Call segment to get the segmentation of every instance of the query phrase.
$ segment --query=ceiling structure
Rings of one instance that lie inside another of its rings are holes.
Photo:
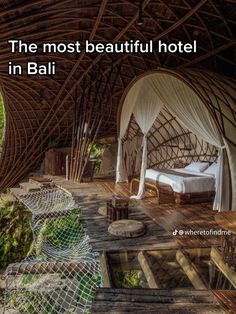
[[[235,51],[236,0],[142,0],[142,26],[138,22],[140,18],[140,0],[110,0],[30,0],[0,0],[0,88],[4,99],[6,118],[5,136],[0,171],[0,189],[12,186],[38,165],[50,141],[55,141],[60,145],[69,145],[71,141],[73,124],[76,109],[83,101],[96,112],[102,115],[103,122],[98,136],[117,135],[117,116],[120,100],[125,89],[132,80],[143,73],[160,67],[177,70],[183,72],[189,68],[206,69],[234,79],[236,72]],[[143,41],[151,40],[155,42],[160,39],[166,43],[182,41],[189,42],[196,40],[198,48],[196,54],[93,54],[64,54],[46,55],[41,53],[35,54],[11,54],[8,39],[21,39],[28,42],[35,42],[39,45],[43,42],[69,42],[73,41],[114,42],[136,39]],[[57,72],[55,76],[8,76],[8,61],[24,65],[29,61],[37,61],[44,64],[52,60],[57,62]]]

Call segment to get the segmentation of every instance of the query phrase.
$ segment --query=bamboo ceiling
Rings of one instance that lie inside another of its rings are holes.
[[[60,145],[70,145],[75,108],[83,101],[96,112],[101,112],[103,122],[98,136],[117,134],[117,115],[120,99],[126,87],[137,76],[147,71],[161,67],[178,70],[195,83],[200,76],[205,77],[200,71],[194,78],[194,72],[184,72],[189,67],[206,69],[233,78],[236,72],[235,57],[235,42],[236,7],[234,0],[168,0],[143,0],[143,23],[140,27],[137,23],[139,16],[139,0],[126,1],[122,0],[46,0],[42,1],[36,0],[0,0],[0,86],[4,100],[6,115],[6,126],[0,172],[0,189],[13,185],[23,178],[27,173],[38,165],[49,142],[53,140]],[[186,55],[174,54],[129,55],[102,54],[58,55],[33,55],[11,54],[6,41],[14,38],[40,43],[44,41],[65,42],[76,40],[105,41],[122,41],[130,39],[151,40],[156,41],[160,39],[166,42],[189,41],[198,40],[198,50],[196,54]],[[13,77],[7,75],[7,64],[9,60],[23,64],[27,61],[47,62],[53,59],[57,62],[57,75],[49,77],[40,76],[32,77]],[[224,120],[221,106],[216,105],[213,111],[217,118],[224,133]],[[230,118],[235,126],[235,110],[230,107],[229,111],[234,114]],[[213,75],[208,82],[214,81]],[[209,85],[203,88],[209,89]]]

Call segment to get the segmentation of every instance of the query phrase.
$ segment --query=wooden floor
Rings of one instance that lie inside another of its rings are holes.
[[[110,251],[108,252],[117,251],[151,250],[167,248],[177,248],[178,244],[161,226],[155,223],[152,219],[136,208],[129,208],[129,218],[138,220],[143,222],[146,226],[146,232],[143,236],[135,238],[125,238],[112,235],[108,233],[108,224],[105,217],[97,213],[98,207],[95,205],[89,207],[83,208],[82,213],[82,217],[84,220],[87,228],[87,232],[89,236],[91,245],[94,251]]]
[[[112,194],[118,194],[124,196],[130,196],[129,188],[128,184],[116,184],[113,182],[105,182],[101,181],[89,183],[72,183],[59,177],[52,177],[55,183],[60,187],[70,192],[74,197],[82,212],[82,217],[86,224],[88,234],[90,238],[90,242],[94,251],[112,253],[114,251],[122,252],[129,251],[142,251],[166,249],[211,248],[212,245],[219,245],[221,241],[221,237],[216,235],[194,235],[190,232],[199,231],[221,230],[214,219],[215,212],[212,209],[212,204],[208,203],[189,205],[182,205],[168,204],[167,199],[165,204],[158,204],[156,198],[149,196],[141,200],[132,200],[129,207],[130,218],[138,219],[144,222],[147,227],[147,231],[145,235],[134,239],[126,239],[113,236],[108,233],[108,224],[103,216],[98,214],[98,208],[105,205],[105,202],[111,198]],[[223,309],[228,313],[236,313],[236,296],[234,291],[214,291],[214,295],[217,297],[218,303],[210,290],[203,291],[187,289],[170,290],[150,289],[122,289],[105,288],[98,289],[91,313],[202,313],[225,313]],[[173,231],[187,231],[191,234],[173,236]]]
[[[221,230],[214,219],[215,212],[212,209],[212,203],[205,203],[186,205],[164,204],[157,204],[157,199],[154,197],[147,197],[142,200],[132,200],[130,205],[132,213],[131,216],[135,219],[145,219],[145,221],[150,228],[148,234],[155,245],[155,249],[158,245],[161,249],[165,243],[167,248],[178,245],[182,247],[209,247],[220,244],[221,239],[220,235],[198,235],[190,234],[197,231],[207,231],[211,232]],[[104,205],[106,200],[110,199],[112,194],[117,194],[125,196],[130,196],[129,187],[127,183],[117,184],[110,182],[72,183],[53,176],[53,180],[60,186],[68,190],[75,198],[79,206],[83,207],[82,216],[87,222],[88,232],[91,237],[93,247],[102,251],[102,240],[104,243],[104,250],[109,248],[108,242],[111,241],[110,249],[112,248],[114,237],[109,236],[107,232],[108,225],[105,223],[105,219],[97,213],[98,207]],[[191,233],[186,235],[180,235],[172,236],[175,230],[182,230]],[[119,244],[124,246],[128,244],[124,241]],[[147,248],[150,249],[150,241]],[[138,240],[137,247],[140,244]],[[145,238],[147,241],[147,234]]]
[[[211,291],[188,290],[188,291],[179,289],[173,290],[143,289],[111,289],[101,288],[97,290],[91,312],[91,313],[98,314],[107,313],[111,314],[116,313],[137,313],[139,314],[144,313],[148,314],[155,313],[168,314],[173,313],[184,314],[191,313],[202,314],[225,313],[225,312],[218,302]],[[227,312],[231,314],[236,312]]]

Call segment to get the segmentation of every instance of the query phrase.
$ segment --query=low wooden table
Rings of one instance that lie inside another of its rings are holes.
[[[118,220],[109,225],[108,231],[110,234],[122,237],[131,238],[139,237],[140,236],[144,234],[146,230],[145,229],[145,225],[140,221],[128,219],[121,219],[123,220]]]

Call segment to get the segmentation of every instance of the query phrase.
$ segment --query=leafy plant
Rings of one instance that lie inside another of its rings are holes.
[[[20,313],[25,314],[25,313],[36,314],[40,313],[43,314],[56,314],[59,312],[53,307],[54,303],[52,298],[47,294],[33,292],[26,290],[22,290],[24,291],[14,291],[14,295],[13,293],[9,293],[8,298],[8,307],[13,308],[17,308],[18,312],[16,313]]]
[[[80,302],[82,302],[86,304],[89,300],[90,303],[93,300],[95,291],[95,287],[97,287],[101,286],[102,282],[101,275],[98,273],[91,274],[89,273],[78,273],[77,277],[79,290],[78,293],[80,297]]]
[[[138,286],[139,286],[140,280],[138,276],[138,271],[133,270],[131,271],[115,271],[113,272],[113,276],[114,284],[116,288],[134,288]]]
[[[4,304],[4,289],[0,288],[0,309],[2,309]]]
[[[66,217],[57,217],[59,218],[45,220],[38,237],[37,242],[40,242],[39,238],[45,239],[50,241],[54,246],[63,248],[72,247],[78,244],[79,240],[78,236],[83,236],[81,227],[81,221],[79,218],[80,211],[78,208],[74,208]]]
[[[29,222],[31,218],[31,213],[25,206],[17,201],[11,201],[0,199],[0,207],[1,205],[0,214],[0,268],[5,268],[8,264],[17,262],[23,259],[27,254],[30,248],[33,239],[32,232]]]
[[[99,143],[95,143],[92,147],[90,145],[89,150],[91,149],[90,154],[90,158],[94,158],[96,159],[94,167],[94,173],[97,174],[99,173],[100,167],[100,160],[104,152],[104,145]]]
[[[22,276],[21,283],[23,285],[31,284],[36,281],[40,278],[40,275],[38,274],[26,274]]]

